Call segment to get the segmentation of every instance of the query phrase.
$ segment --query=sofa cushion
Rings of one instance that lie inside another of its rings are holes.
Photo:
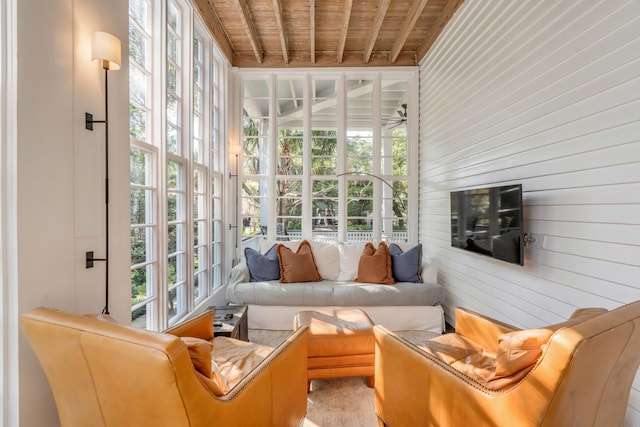
[[[377,249],[369,241],[365,246],[360,257],[358,268],[358,275],[355,281],[366,283],[391,284],[395,284],[393,277],[391,265],[391,259],[388,246],[384,242],[380,242]]]
[[[422,267],[422,244],[419,244],[405,251],[402,250],[396,243],[389,245],[389,250],[391,257],[392,269],[394,280],[397,282],[406,282],[421,283],[422,281],[421,273]]]
[[[264,255],[251,248],[245,248],[245,255],[246,263],[250,273],[250,281],[255,282],[255,281],[276,280],[280,279],[280,268],[277,250],[277,246],[273,245]]]
[[[338,245],[337,243],[329,242],[324,242],[312,241],[310,242],[316,266],[319,274],[325,280],[336,280],[339,274],[340,259]]]
[[[278,255],[280,262],[280,283],[287,283],[309,282],[322,280],[317,270],[311,247],[308,241],[303,240],[295,253],[290,249],[280,243],[277,247]]]
[[[336,280],[342,282],[352,281],[355,280],[358,272],[358,267],[361,254],[364,247],[364,243],[355,243],[353,244],[341,243],[338,245],[339,257],[339,273]]]

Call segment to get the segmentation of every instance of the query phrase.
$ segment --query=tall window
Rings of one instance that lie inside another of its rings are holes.
[[[417,106],[417,80],[415,71],[403,72],[394,70],[368,73],[364,76],[353,76],[348,73],[274,74],[266,76],[243,71],[243,143],[242,198],[243,232],[245,236],[260,234],[271,239],[283,240],[309,238],[324,240],[365,241],[383,239],[391,241],[405,241],[417,238],[417,215],[409,215],[417,210],[416,198],[410,195],[417,194],[417,139],[416,112],[411,112],[410,104]]]
[[[160,330],[174,323],[196,308],[221,282],[221,255],[220,234],[213,230],[220,225],[223,211],[209,200],[221,202],[219,185],[222,168],[220,161],[220,59],[209,36],[189,3],[184,0],[129,0],[130,30],[130,125],[131,147],[131,235],[132,257],[131,265],[132,319],[134,326]]]

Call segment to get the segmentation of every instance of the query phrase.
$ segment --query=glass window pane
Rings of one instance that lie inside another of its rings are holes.
[[[129,105],[130,135],[131,137],[140,141],[147,142],[147,112],[132,104]]]
[[[169,63],[167,65],[167,89],[174,92],[177,92],[178,88],[177,81],[177,70],[176,68],[173,64]],[[176,121],[173,122],[176,123]]]
[[[178,125],[178,101],[173,95],[169,94],[167,96],[167,120],[174,125]]]
[[[140,150],[130,149],[130,178],[132,184],[145,185],[149,184],[149,170],[151,166],[149,156],[148,154]]]
[[[151,243],[151,229],[144,227],[134,228],[131,231],[131,265],[143,263],[151,259],[151,254],[148,253]]]
[[[147,28],[148,22],[148,5],[146,0],[129,0],[129,14],[130,18],[137,22],[142,28]]]
[[[134,65],[131,65],[129,72],[129,78],[130,98],[136,102],[142,105],[146,105],[147,87],[147,79],[145,73],[141,69]]]
[[[142,67],[146,69],[147,53],[147,39],[145,35],[138,30],[138,28],[133,25],[129,25],[129,53],[131,62],[136,63]]]
[[[145,224],[153,221],[151,215],[150,208],[152,201],[152,192],[148,190],[133,188],[131,189],[130,208],[130,223],[133,225]]]

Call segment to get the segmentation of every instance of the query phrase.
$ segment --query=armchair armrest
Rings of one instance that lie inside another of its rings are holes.
[[[487,415],[481,407],[481,401],[492,393],[474,380],[379,325],[374,327],[375,345],[375,407],[376,413],[385,426],[429,426],[433,425],[450,426],[461,426],[468,425],[470,420],[475,420],[475,425],[491,425],[480,418]]]
[[[503,334],[513,332],[519,330],[518,328],[463,308],[455,308],[454,311],[456,324],[455,329],[456,333],[469,339],[489,350],[495,353],[497,349],[499,336]]]
[[[191,337],[198,338],[209,341],[209,340],[213,339],[213,324],[215,316],[215,311],[209,310],[203,313],[164,331],[166,333],[180,337]]]
[[[228,394],[217,398],[218,402],[232,410],[217,413],[215,420],[217,425],[241,426],[252,425],[287,426],[297,426],[304,417],[307,410],[307,364],[308,328],[304,327],[297,330],[233,388]]]

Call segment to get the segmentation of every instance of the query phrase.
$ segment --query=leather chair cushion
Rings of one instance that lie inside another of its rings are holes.
[[[501,335],[499,339],[498,351],[496,355],[495,378],[508,377],[523,369],[533,367],[542,352],[543,346],[547,343],[553,332],[548,329],[529,329]]]
[[[388,246],[384,242],[380,242],[377,249],[374,246],[370,241],[364,247],[359,261],[357,278],[355,279],[357,282],[387,284],[395,284],[393,276],[391,258]]]
[[[484,352],[483,348],[474,342],[458,334],[452,333],[438,336],[425,342],[420,346],[423,350],[450,365],[458,361],[471,361],[471,359]]]
[[[282,244],[278,244],[277,249],[280,265],[280,283],[289,283],[308,282],[321,281],[322,279],[317,269],[310,243],[305,240],[300,243],[295,253],[290,249]]]
[[[219,371],[222,376],[227,381],[228,390],[230,390],[263,361],[267,357],[271,354],[273,348],[268,346],[242,341],[227,337],[217,337],[214,339],[215,349],[212,354],[214,363],[219,367]]]

